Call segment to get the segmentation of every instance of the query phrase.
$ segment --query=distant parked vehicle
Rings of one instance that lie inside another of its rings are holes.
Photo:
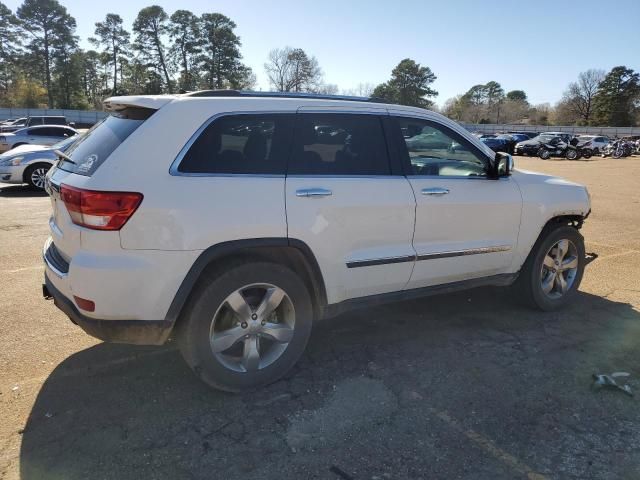
[[[605,136],[587,135],[581,135],[577,137],[581,147],[591,149],[594,155],[600,155],[601,151],[609,142],[609,138]]]
[[[482,142],[495,152],[501,152],[510,153],[510,146],[509,141],[503,138],[481,138]]]
[[[634,148],[633,144],[622,139],[617,139],[610,142],[607,146],[603,148],[602,153],[602,157],[612,156],[614,158],[620,158],[629,156],[633,154],[633,150]]]
[[[508,145],[508,149],[507,153],[514,154],[516,144],[523,141],[527,141],[529,139],[527,136],[519,134],[500,134],[496,136],[497,139],[501,139],[506,141]]]
[[[517,143],[515,147],[515,155],[524,155],[537,156],[541,146],[545,144],[549,144],[557,138],[566,143],[572,138],[570,134],[559,132],[546,132],[526,141]]]
[[[521,141],[524,141],[528,139],[532,139],[540,134],[538,132],[534,132],[514,131],[509,131],[505,133],[518,135],[527,137]]]
[[[563,138],[558,136],[553,136],[548,142],[540,144],[537,154],[541,159],[546,160],[554,156],[557,157],[565,157],[570,148],[577,146],[577,141],[575,138],[570,141],[568,141]]]
[[[65,152],[72,144],[78,140],[79,136],[73,136],[59,142],[51,146],[35,145],[22,145],[0,155],[0,181],[5,183],[24,184],[28,184],[33,188],[40,190],[44,190],[45,182],[45,177],[50,168],[59,159],[55,151]]]
[[[75,136],[79,133],[73,128],[65,126],[55,126],[44,125],[41,126],[25,128],[11,133],[4,133],[0,135],[0,152],[5,152],[21,145],[29,144],[34,145],[43,145],[47,146],[52,145],[66,138]]]
[[[22,117],[24,118],[19,118],[12,121],[11,122],[7,121],[1,124],[0,125],[0,133],[10,132],[26,127],[27,117]]]
[[[54,125],[69,126],[73,127],[76,125],[72,122],[67,122],[66,116],[31,116],[26,118],[25,122],[21,123],[20,125],[14,124],[0,128],[0,132],[2,133],[15,131],[21,128],[28,127],[44,125]]]

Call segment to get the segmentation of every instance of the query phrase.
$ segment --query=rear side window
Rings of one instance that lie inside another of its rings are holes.
[[[178,171],[184,173],[209,174],[271,174],[284,175],[289,152],[292,129],[292,114],[248,114],[246,115],[231,115],[218,118],[208,125],[191,145],[178,166]]]
[[[321,175],[387,175],[391,173],[383,130],[380,119],[373,115],[339,114],[309,114],[303,113],[297,115],[292,157],[288,169],[288,174]]]
[[[58,168],[74,173],[91,176],[116,148],[128,138],[155,110],[139,108],[130,108],[110,116],[95,125],[84,135],[79,137],[65,153],[72,161],[63,160],[58,164]]]

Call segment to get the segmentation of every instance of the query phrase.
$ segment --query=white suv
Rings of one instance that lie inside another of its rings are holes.
[[[104,102],[111,115],[72,146],[46,176],[53,209],[50,221],[51,237],[45,245],[45,295],[88,333],[107,341],[162,345],[170,335],[176,338],[187,363],[207,384],[234,392],[278,380],[301,357],[314,321],[352,308],[484,285],[515,286],[527,303],[545,310],[559,308],[575,296],[585,265],[584,242],[578,230],[590,211],[590,198],[584,186],[533,172],[512,171],[511,156],[495,153],[457,124],[436,113],[421,109],[354,99],[223,91],[209,91],[173,96],[114,97]],[[448,148],[453,141],[465,147],[452,152]]]

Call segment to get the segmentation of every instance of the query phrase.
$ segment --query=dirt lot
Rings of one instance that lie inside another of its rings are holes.
[[[584,228],[588,252],[598,252],[599,258],[588,266],[578,303],[562,313],[540,314],[512,304],[507,290],[485,289],[354,312],[317,324],[306,355],[288,378],[256,393],[238,396],[209,391],[191,374],[172,345],[159,348],[107,345],[90,338],[41,297],[42,268],[39,251],[47,235],[48,199],[18,186],[1,186],[0,199],[0,477],[8,479],[79,479],[312,478],[329,479],[468,478],[473,479],[640,478],[640,398],[607,391],[596,393],[589,389],[593,372],[629,371],[634,389],[640,391],[640,157],[574,162],[516,158],[517,166],[557,174],[590,186],[594,212]]]

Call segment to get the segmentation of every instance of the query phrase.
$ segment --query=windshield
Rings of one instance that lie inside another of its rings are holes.
[[[74,163],[64,159],[57,166],[63,170],[87,176],[91,176],[97,169],[121,143],[125,141],[144,121],[144,119],[134,119],[117,116],[109,116],[92,127],[87,133],[72,144],[66,153]]]

